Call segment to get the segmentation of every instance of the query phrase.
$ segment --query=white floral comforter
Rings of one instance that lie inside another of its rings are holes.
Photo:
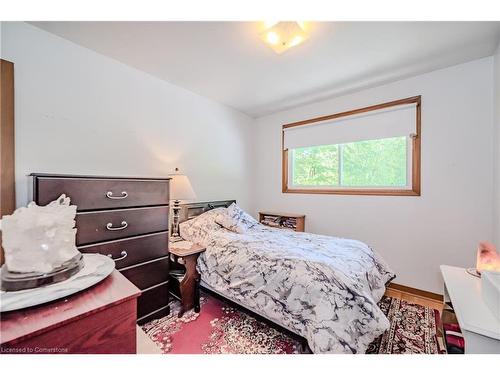
[[[383,259],[367,245],[359,241],[312,234],[273,229],[257,224],[245,233],[238,234],[216,226],[196,240],[206,246],[206,252],[199,258],[198,265],[202,280],[218,292],[305,337],[313,353],[364,353],[371,342],[389,328],[389,321],[376,304],[385,293],[385,284],[395,276]],[[191,232],[181,228],[181,233],[187,240]]]

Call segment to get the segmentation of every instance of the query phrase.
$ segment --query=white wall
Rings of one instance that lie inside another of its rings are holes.
[[[493,240],[496,226],[497,244],[500,244],[500,219],[499,96],[496,97],[497,129],[497,164],[493,166],[493,65],[496,70],[495,88],[499,93],[500,57],[482,59],[375,88],[253,120],[234,110],[163,81],[24,23],[3,22],[1,57],[15,62],[16,102],[16,165],[17,205],[24,205],[28,201],[27,174],[34,172],[116,175],[163,176],[179,165],[189,176],[199,200],[236,198],[246,209],[274,209],[306,213],[307,231],[360,239],[371,245],[387,259],[398,274],[398,283],[442,293],[438,266],[443,263],[467,267],[474,263],[476,243],[483,239]],[[422,197],[388,197],[281,194],[280,138],[281,124],[414,95],[422,94]],[[493,190],[492,168],[496,171],[497,190]],[[492,196],[496,197],[497,209],[495,222]]]
[[[495,157],[494,168],[495,184],[494,205],[495,209],[494,226],[494,240],[497,247],[500,251],[500,43],[494,56],[494,89],[495,93],[494,102],[494,108],[495,112],[494,116],[495,128]]]
[[[2,57],[15,63],[15,108],[17,205],[25,205],[28,199],[27,175],[32,172],[140,176],[164,176],[178,166],[189,176],[199,200],[236,198],[245,208],[250,208],[250,148],[252,119],[232,109],[151,76],[27,24],[18,22],[4,22],[2,36]]]
[[[439,271],[440,263],[466,267],[474,265],[476,244],[482,239],[492,240],[493,152],[493,92],[492,77],[493,59],[490,57],[422,75],[379,87],[293,109],[258,119],[256,123],[256,209],[283,210],[306,214],[306,231],[358,239],[367,243],[382,254],[398,274],[396,282],[421,289],[442,293],[442,283]],[[281,194],[280,136],[282,124],[407,97],[422,94],[422,197],[315,195]]]

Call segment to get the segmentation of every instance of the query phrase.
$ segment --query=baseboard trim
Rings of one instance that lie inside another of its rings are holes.
[[[423,290],[415,288],[410,287],[403,285],[391,282],[387,287],[389,289],[396,290],[417,296],[440,302],[444,301],[443,300],[443,295]]]

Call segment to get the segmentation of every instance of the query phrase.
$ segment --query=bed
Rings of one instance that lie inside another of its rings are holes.
[[[181,225],[181,236],[190,241],[199,243],[207,248],[199,259],[198,264],[202,286],[284,328],[306,339],[312,353],[364,353],[371,342],[389,328],[389,321],[376,304],[385,293],[385,285],[396,276],[379,254],[360,241],[277,229],[264,226],[257,222],[244,224],[249,227],[239,233],[222,227],[216,220],[233,201],[219,201],[187,205],[183,206],[184,216]]]

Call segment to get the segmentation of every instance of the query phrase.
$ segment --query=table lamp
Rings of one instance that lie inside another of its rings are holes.
[[[476,263],[476,267],[468,269],[467,272],[475,276],[480,277],[483,271],[487,271],[500,272],[500,254],[496,250],[495,246],[488,242],[480,242],[477,250]]]
[[[174,242],[182,240],[179,233],[179,213],[181,208],[179,204],[181,200],[192,200],[196,199],[195,193],[187,176],[181,173],[178,168],[175,168],[175,173],[168,175],[171,177],[170,186],[170,199],[174,201],[173,210],[173,224],[171,236],[170,241]]]

